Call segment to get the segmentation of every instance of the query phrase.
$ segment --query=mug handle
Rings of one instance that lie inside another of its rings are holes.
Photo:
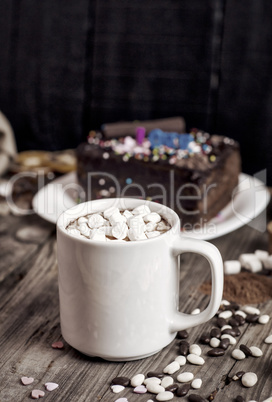
[[[186,238],[179,236],[177,236],[172,245],[172,253],[176,258],[181,254],[187,252],[193,252],[204,256],[208,261],[210,265],[212,277],[212,288],[210,301],[206,309],[197,315],[186,314],[179,311],[174,312],[170,326],[171,332],[175,332],[193,327],[208,321],[210,319],[215,315],[219,308],[222,300],[223,288],[223,264],[221,255],[218,249],[212,244],[206,241],[190,238]]]

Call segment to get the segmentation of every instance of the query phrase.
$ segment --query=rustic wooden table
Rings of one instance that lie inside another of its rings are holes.
[[[124,363],[109,362],[83,355],[64,342],[64,349],[55,349],[51,346],[53,342],[62,340],[59,318],[58,283],[56,253],[56,240],[55,225],[47,222],[35,214],[27,216],[16,216],[6,211],[3,198],[0,205],[0,306],[0,402],[30,400],[32,389],[39,389],[45,392],[44,400],[51,401],[72,402],[99,401],[112,402],[122,397],[131,402],[156,401],[155,395],[149,394],[140,395],[133,393],[133,389],[128,387],[119,394],[114,394],[110,388],[111,379],[117,376],[131,377],[139,372],[145,374],[150,371],[160,371],[178,355],[179,340],[175,340],[158,354],[142,360]],[[264,355],[259,358],[247,358],[241,361],[236,361],[230,356],[234,345],[228,349],[225,356],[214,358],[207,356],[208,345],[201,345],[205,365],[197,366],[188,363],[172,376],[176,379],[178,373],[189,370],[204,381],[199,391],[190,390],[186,397],[179,398],[175,397],[173,401],[186,400],[192,392],[197,393],[207,400],[213,391],[217,390],[215,401],[234,401],[237,395],[242,395],[246,401],[254,400],[261,402],[272,395],[272,345],[264,343],[264,339],[272,332],[272,319],[265,325],[244,324],[241,328],[241,336],[237,339],[239,344],[255,345],[262,349]],[[182,289],[180,296],[180,307],[185,312],[190,312],[195,308],[205,308],[209,298],[199,290],[199,286],[210,278],[209,270],[203,261],[194,255],[184,255],[181,275]],[[229,234],[211,241],[220,249],[223,259],[236,259],[243,252],[253,252],[257,249],[267,250],[268,246],[267,233],[263,233],[247,225]],[[258,379],[257,384],[251,388],[245,388],[240,381],[228,381],[239,370],[256,372]],[[215,324],[215,317],[210,322],[190,330],[188,339],[189,343],[199,343],[200,335],[205,331],[209,331]],[[258,306],[262,313],[272,314],[272,299]],[[34,377],[34,382],[30,385],[21,385],[21,376]],[[44,384],[48,382],[58,383],[59,387],[53,391],[46,391]]]

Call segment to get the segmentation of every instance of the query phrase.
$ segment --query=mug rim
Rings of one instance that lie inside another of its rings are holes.
[[[163,209],[163,213],[160,212],[161,216],[165,218],[170,224],[172,226],[169,230],[159,236],[151,238],[134,241],[114,241],[106,242],[107,246],[122,246],[126,244],[134,245],[139,243],[146,242],[146,240],[155,241],[173,233],[178,228],[178,232],[181,233],[180,228],[180,220],[176,212],[168,206],[149,200],[144,200],[136,198],[127,197],[117,197],[115,198],[105,198],[86,201],[69,208],[61,213],[57,220],[57,232],[60,232],[71,239],[88,244],[101,245],[105,245],[105,242],[100,240],[90,240],[81,235],[81,237],[69,234],[66,229],[67,226],[72,220],[90,213],[88,206],[94,204],[107,204],[107,208],[113,206],[120,207],[120,204],[127,202],[137,204],[133,207],[127,207],[130,208],[134,208],[140,205],[146,205],[150,206],[150,204],[157,210]],[[104,210],[98,208],[93,210],[93,213]],[[150,207],[151,212],[156,212]],[[173,220],[169,222],[170,216]],[[77,212],[81,209],[81,213]]]

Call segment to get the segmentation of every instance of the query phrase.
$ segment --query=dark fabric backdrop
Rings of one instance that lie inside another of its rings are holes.
[[[149,119],[181,115],[185,117],[187,128],[198,127],[213,133],[224,134],[240,141],[244,172],[254,174],[267,168],[267,182],[272,186],[272,169],[270,156],[272,152],[272,80],[271,76],[272,66],[272,2],[267,0],[156,0],[67,0],[63,1],[53,0],[40,1],[32,0],[0,0],[0,108],[8,117],[14,129],[19,150],[30,149],[44,149],[53,150],[74,147],[85,138],[89,130],[99,128],[102,123],[124,120]]]

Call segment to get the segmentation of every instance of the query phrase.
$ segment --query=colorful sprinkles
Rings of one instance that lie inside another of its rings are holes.
[[[139,127],[136,131],[136,139],[129,136],[111,139],[104,139],[101,134],[93,131],[89,132],[88,143],[98,145],[104,150],[102,157],[107,160],[110,156],[109,152],[112,151],[118,155],[122,155],[123,162],[127,162],[131,157],[146,162],[151,162],[164,161],[172,165],[176,164],[179,160],[189,158],[197,154],[207,155],[207,158],[210,163],[216,162],[216,155],[212,154],[213,147],[208,133],[195,129],[188,133],[181,134],[164,132],[159,129],[152,130],[147,136],[143,127]]]

